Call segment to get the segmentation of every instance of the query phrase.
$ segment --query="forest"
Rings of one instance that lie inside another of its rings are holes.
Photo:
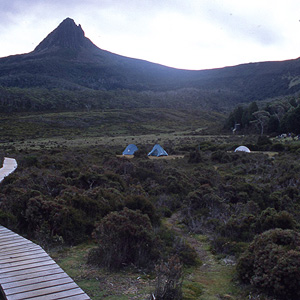
[[[299,104],[299,98],[295,96],[290,96],[283,98],[281,97],[265,103],[261,103],[259,107],[255,101],[246,106],[239,106],[231,112],[226,122],[225,126],[227,129],[234,128],[237,123],[238,125],[238,129],[246,133],[252,133],[258,130],[260,135],[267,134],[273,136],[277,134],[284,133],[284,134],[289,133],[296,135],[300,133],[299,120],[300,107]]]
[[[2,148],[1,156],[14,157],[18,163],[18,170],[1,182],[0,199],[0,224],[35,241],[64,263],[70,255],[82,255],[80,262],[86,272],[79,276],[74,270],[70,271],[85,291],[94,299],[149,299],[151,294],[163,299],[299,299],[300,267],[300,222],[299,163],[300,143],[295,137],[277,138],[278,133],[288,132],[297,133],[298,98],[283,98],[278,102],[253,104],[236,108],[227,119],[221,114],[196,111],[176,111],[171,109],[107,110],[94,110],[63,113],[15,112],[11,118],[4,114],[0,118]],[[98,278],[119,276],[124,273],[129,278],[141,273],[145,287],[142,294],[127,292],[118,295]],[[210,254],[215,264],[228,275],[224,290],[209,291],[216,278],[209,282],[201,277],[211,276],[212,271],[205,269],[206,259]],[[149,159],[147,154],[155,143],[159,143],[170,155],[169,159]],[[135,143],[139,149],[131,160],[120,155],[128,143]],[[238,145],[246,145],[252,153],[233,152]],[[206,244],[205,255],[200,256],[197,246]],[[231,130],[237,123],[241,125],[234,135]],[[170,159],[178,154],[183,158]]]
[[[192,110],[195,108],[207,111],[226,111],[234,107],[241,100],[237,93],[228,90],[214,89],[183,88],[166,91],[154,90],[139,91],[122,89],[108,90],[104,90],[82,89],[74,87],[73,89],[55,88],[47,89],[49,88],[33,87],[29,88],[7,87],[0,85],[0,111],[4,113],[17,112],[32,112],[51,111],[55,112],[62,111],[85,111],[105,109],[127,109],[150,108],[166,108]]]

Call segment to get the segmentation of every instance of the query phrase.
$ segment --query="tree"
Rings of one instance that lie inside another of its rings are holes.
[[[260,128],[260,134],[262,135],[264,134],[264,130],[266,126],[268,123],[270,117],[270,113],[264,110],[260,110],[253,113],[255,120],[251,122],[256,125]]]
[[[268,128],[268,132],[271,133],[275,133],[279,132],[280,127],[280,123],[278,119],[275,115],[272,115],[268,121],[267,128]]]
[[[258,107],[256,103],[257,102],[252,102],[244,112],[242,120],[242,126],[245,127],[249,125],[251,121],[253,121],[254,120],[253,113],[257,111],[258,111]]]
[[[269,104],[266,110],[272,115],[276,117],[279,122],[285,114],[286,112],[290,107],[291,106],[286,103],[280,102],[275,102],[273,103]]]
[[[300,133],[300,106],[295,109],[294,109],[287,113],[286,117],[282,120],[284,124],[284,127],[282,123],[282,126],[287,130],[285,131],[292,132],[298,134]]]
[[[234,128],[236,124],[238,124],[242,125],[242,121],[244,113],[244,111],[243,107],[239,106],[229,115],[229,116],[225,125],[226,128],[230,129]]]

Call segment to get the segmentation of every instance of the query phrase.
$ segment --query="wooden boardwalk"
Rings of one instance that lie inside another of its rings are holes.
[[[0,182],[2,182],[4,178],[13,172],[14,172],[17,167],[17,163],[15,159],[11,158],[9,158],[5,157],[3,162],[3,166],[0,170]]]
[[[2,293],[7,300],[19,300],[23,299],[42,300],[66,299],[81,300],[86,300],[90,299],[66,273],[57,265],[41,247],[0,225],[0,282]]]

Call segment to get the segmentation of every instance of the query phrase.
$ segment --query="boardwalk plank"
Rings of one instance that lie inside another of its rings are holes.
[[[46,267],[49,265],[53,265],[57,264],[53,261],[48,261],[42,264],[40,263],[35,263],[27,265],[24,267],[16,267],[10,268],[0,269],[0,278],[8,277],[10,276],[14,276],[19,273],[33,272],[33,269],[36,267]]]
[[[5,245],[1,245],[1,250],[3,251],[5,249],[10,249],[12,247],[24,246],[29,245],[33,242],[27,241],[29,240],[21,239],[23,240],[13,241],[10,243],[6,243]]]
[[[23,238],[22,239],[18,239],[12,240],[9,242],[8,242],[1,244],[0,242],[0,254],[12,253],[18,249],[21,249],[25,250],[28,248],[41,248],[41,247]]]
[[[1,226],[0,231],[1,231],[5,232],[4,231],[13,233],[15,232],[10,231],[10,230],[3,226]]]
[[[34,245],[27,244],[29,245],[20,245],[9,248],[2,251],[0,251],[0,255],[4,254],[4,255],[9,253],[13,253],[17,251],[19,252],[20,250],[27,251],[29,249],[39,249],[39,247],[33,244]]]
[[[7,158],[5,157],[3,162],[3,166],[0,170],[0,182],[3,181],[4,178],[16,170],[17,166],[17,163],[15,159],[11,158]]]
[[[22,293],[29,292],[46,288],[55,287],[59,287],[57,288],[61,289],[61,286],[66,284],[73,283],[73,281],[70,277],[66,277],[64,278],[59,278],[56,280],[51,280],[44,282],[33,283],[29,285],[22,286],[13,288],[10,288],[5,290],[6,296],[16,294]],[[63,287],[62,287],[63,289],[65,288]]]
[[[6,283],[2,283],[1,285],[4,290],[23,286],[50,281],[55,280],[66,278],[70,278],[69,277],[66,273],[62,272],[61,273],[55,274],[51,273],[53,274],[42,276],[41,273],[38,277],[30,279],[19,280],[15,280],[12,282]]]
[[[13,261],[17,261],[27,259],[33,257],[40,257],[45,255],[46,256],[48,255],[45,251],[41,249],[42,250],[29,249],[29,250],[25,252],[13,253],[6,255],[2,255],[0,254],[1,257],[0,264],[8,262],[12,260]]]
[[[35,279],[41,278],[52,275],[54,276],[60,274],[65,274],[67,275],[61,268],[56,265],[52,265],[54,266],[47,266],[47,270],[36,270],[35,272],[31,273],[27,273],[22,275],[18,275],[10,277],[2,278],[1,281],[3,287],[4,285],[4,284],[21,282],[23,281]]]
[[[0,239],[3,239],[7,237],[17,237],[18,235],[12,232],[4,232],[0,231]]]
[[[8,300],[15,300],[28,299],[36,297],[38,297],[39,300],[44,298],[42,297],[51,294],[66,293],[64,294],[68,295],[68,293],[72,293],[72,290],[77,290],[78,286],[73,282],[74,283],[70,283],[57,286],[44,288],[42,289],[15,294],[6,296]],[[77,291],[77,294],[83,293],[81,289],[78,289],[81,291]],[[55,299],[60,299],[58,298],[52,298]]]
[[[18,257],[23,254],[23,256],[27,256],[31,254],[31,253],[36,254],[38,254],[43,252],[45,251],[40,248],[32,247],[26,247],[25,249],[19,248],[21,249],[12,249],[12,251],[0,252],[0,258],[7,259],[7,258]]]
[[[17,261],[0,264],[0,268],[4,269],[5,268],[9,268],[21,266],[23,267],[21,268],[25,267],[30,264],[37,263],[41,263],[49,261],[53,261],[52,260],[49,256],[41,256],[43,257],[39,257],[23,260],[21,261]]]
[[[38,253],[36,254],[32,254],[21,256],[16,256],[18,257],[12,256],[8,258],[4,258],[0,263],[0,266],[1,268],[5,266],[7,264],[11,265],[15,263],[18,264],[23,264],[24,261],[27,261],[33,259],[41,259],[39,260],[45,259],[50,257],[45,253]],[[29,251],[28,253],[30,253]]]
[[[73,280],[59,267],[41,247],[11,231],[0,225],[0,285],[7,300],[26,300],[24,299],[45,300],[72,299],[75,300],[90,300],[89,296],[83,292]]]
[[[91,297],[87,296],[87,294],[83,293],[83,294],[71,296],[66,297],[62,298],[58,298],[60,299],[65,300],[89,300],[90,298]]]
[[[82,295],[80,296],[84,297],[86,294],[82,293],[84,292],[79,288],[75,288],[77,289],[73,289],[55,293],[38,297],[38,300],[50,300],[63,299],[67,298],[72,299],[76,296]],[[25,300],[37,300],[37,298],[28,298]],[[7,299],[10,300],[15,300],[13,299]],[[90,299],[89,297],[88,299]]]
[[[32,245],[28,245],[27,247],[23,247],[7,249],[6,251],[1,251],[1,247],[0,250],[0,256],[3,257],[20,253],[25,253],[31,251],[31,252],[36,251],[44,251],[41,247],[36,245],[37,244],[32,243]]]
[[[6,245],[7,243],[11,243],[16,241],[20,241],[20,238],[17,236],[6,236],[1,238],[0,236],[0,243],[1,247],[2,245]]]

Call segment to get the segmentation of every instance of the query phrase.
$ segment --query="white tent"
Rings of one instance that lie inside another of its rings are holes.
[[[238,151],[242,152],[245,152],[250,153],[251,152],[249,148],[245,146],[240,146],[236,148],[234,152],[240,152]]]

